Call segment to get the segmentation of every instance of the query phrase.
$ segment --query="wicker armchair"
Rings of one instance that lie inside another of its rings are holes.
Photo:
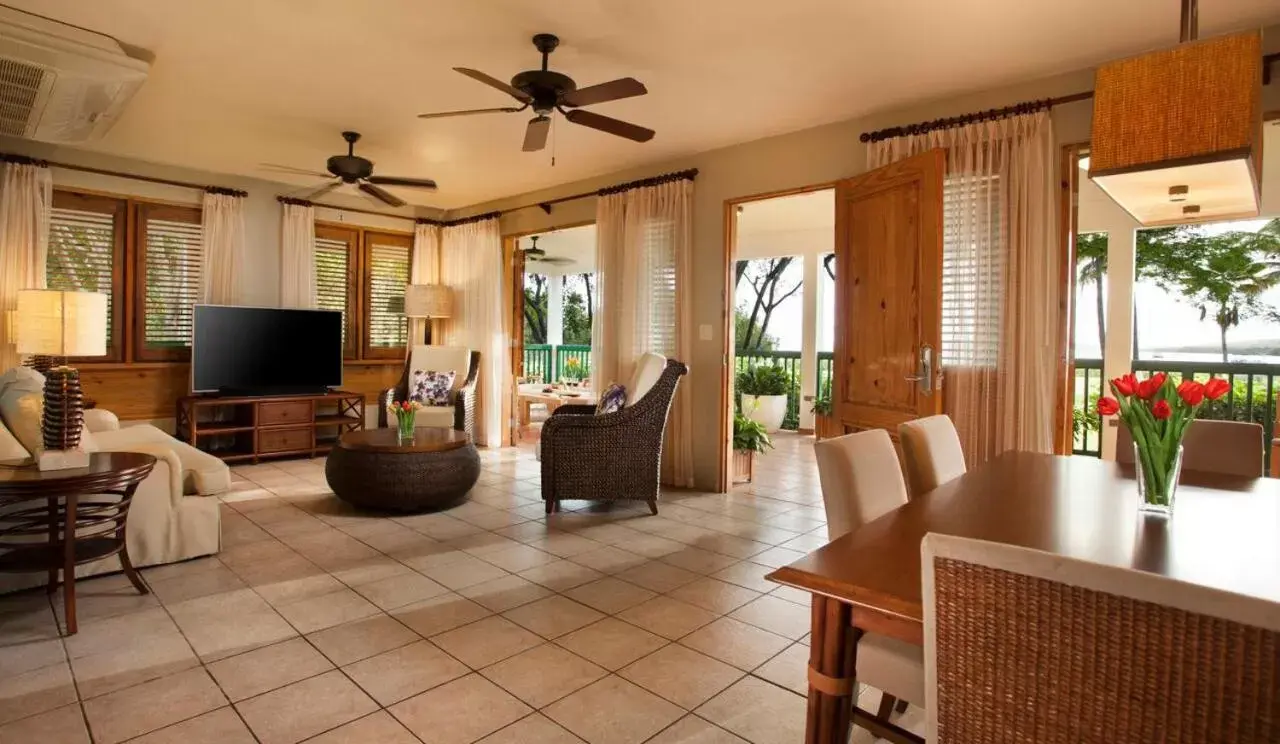
[[[557,511],[561,500],[635,500],[647,502],[652,513],[657,514],[661,452],[668,413],[679,380],[687,371],[687,366],[669,359],[658,380],[639,401],[614,413],[596,416],[593,405],[561,405],[543,425],[541,436],[542,493],[548,515]]]
[[[1247,743],[1280,741],[1280,614],[1273,603],[1119,567],[1090,563],[1015,546],[929,533],[921,546],[928,714],[926,740],[937,744],[1136,744]]]
[[[474,439],[475,432],[476,390],[479,367],[480,351],[470,351],[468,369],[465,380],[454,392],[452,429],[464,431]],[[384,390],[379,394],[378,424],[379,428],[386,428],[389,424],[388,420],[387,405],[394,400],[404,400],[408,395],[408,390],[411,373],[412,357],[405,364],[401,379],[395,387]]]

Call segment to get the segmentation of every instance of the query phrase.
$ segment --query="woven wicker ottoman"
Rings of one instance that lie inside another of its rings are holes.
[[[401,512],[416,512],[442,509],[460,502],[476,483],[480,473],[480,462],[476,449],[465,432],[449,429],[424,427],[416,429],[413,441],[400,442],[395,428],[371,429],[344,433],[329,455],[326,464],[326,478],[334,493],[348,503],[365,508]]]

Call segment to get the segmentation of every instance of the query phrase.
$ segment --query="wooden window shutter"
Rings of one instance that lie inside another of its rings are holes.
[[[51,210],[46,275],[48,289],[104,293],[108,296],[107,355],[102,357],[90,357],[76,361],[99,362],[118,362],[124,360],[124,293],[125,229],[126,201],[118,199],[55,190]]]
[[[343,340],[344,358],[356,358],[359,345],[354,321],[358,315],[356,281],[358,265],[356,248],[359,244],[359,231],[354,229],[327,225],[317,225],[315,229],[315,274],[316,308],[341,311],[343,315]]]
[[[405,357],[408,335],[407,322],[404,312],[405,288],[409,280],[412,237],[407,235],[366,231],[364,256],[366,300],[364,358],[401,358]]]
[[[202,254],[201,243],[201,210],[197,208],[149,204],[137,205],[136,221],[137,231],[134,323],[135,333],[135,359],[147,361],[189,361],[192,329],[193,305],[199,301]]]

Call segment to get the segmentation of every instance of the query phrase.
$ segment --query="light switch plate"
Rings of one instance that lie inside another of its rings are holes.
[[[703,341],[709,341],[713,340],[713,327],[709,324],[699,324],[699,339]]]

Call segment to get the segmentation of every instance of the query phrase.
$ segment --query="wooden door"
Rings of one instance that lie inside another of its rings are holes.
[[[845,433],[876,428],[887,429],[896,442],[898,425],[908,420],[942,412],[941,369],[941,289],[942,283],[944,150],[937,149],[841,182],[837,185],[835,347],[833,414]]]

